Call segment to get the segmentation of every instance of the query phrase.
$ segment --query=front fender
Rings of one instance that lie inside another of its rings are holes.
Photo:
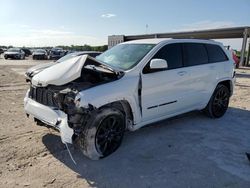
[[[94,107],[99,108],[102,106],[106,105],[113,102],[124,100],[128,102],[131,108],[133,114],[134,120],[134,124],[136,124],[141,121],[141,115],[139,107],[138,94],[138,90],[139,76],[136,76],[129,78],[125,76],[124,77],[118,80],[108,83],[101,85],[85,90],[81,91],[76,97],[81,99],[80,102],[79,106],[85,108],[89,106],[89,104],[93,105]]]

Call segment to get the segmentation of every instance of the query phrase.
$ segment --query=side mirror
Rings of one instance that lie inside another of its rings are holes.
[[[150,69],[157,70],[157,69],[162,70],[163,69],[167,69],[168,67],[167,61],[163,59],[152,59],[150,62]]]

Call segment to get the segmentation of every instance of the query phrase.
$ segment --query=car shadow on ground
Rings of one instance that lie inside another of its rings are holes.
[[[247,70],[245,69],[250,70],[250,66],[246,66],[238,68],[235,70]]]
[[[240,84],[236,83],[235,85],[243,88],[250,88],[250,85]]]
[[[238,73],[236,75],[236,79],[239,78],[250,78],[250,74],[246,74]]]
[[[171,187],[202,187],[214,187],[234,186],[247,187],[250,182],[249,164],[245,157],[245,152],[250,150],[250,129],[249,125],[250,117],[250,111],[236,108],[229,108],[227,113],[221,119],[211,119],[204,116],[199,112],[193,112],[171,119],[162,121],[133,132],[127,132],[120,148],[110,156],[98,161],[92,161],[87,158],[76,148],[69,146],[76,164],[74,164],[62,143],[60,137],[52,134],[48,134],[43,137],[43,142],[52,155],[71,169],[78,174],[77,178],[84,178],[92,187],[165,187],[168,185]]]

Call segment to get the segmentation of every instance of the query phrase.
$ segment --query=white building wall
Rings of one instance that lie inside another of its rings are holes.
[[[124,35],[111,35],[113,36],[108,36],[108,49],[109,49],[118,44],[124,42]]]

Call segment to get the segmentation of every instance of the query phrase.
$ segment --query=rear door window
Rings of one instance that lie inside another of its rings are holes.
[[[206,64],[210,61],[208,61],[208,56],[207,51],[204,44],[196,43],[183,43],[184,59],[184,65],[187,66],[192,66]]]
[[[209,62],[211,63],[220,62],[227,61],[228,59],[224,52],[221,48],[220,46],[211,44],[207,44],[204,46],[206,46],[209,58]]]

